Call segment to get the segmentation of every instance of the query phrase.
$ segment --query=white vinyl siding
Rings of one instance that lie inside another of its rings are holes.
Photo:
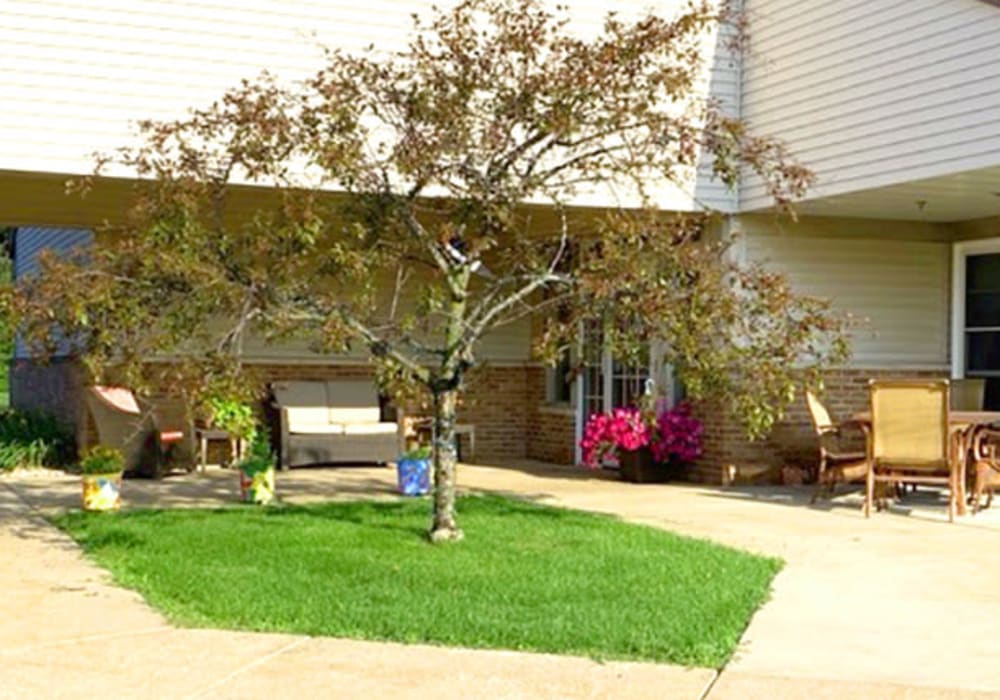
[[[74,254],[87,248],[93,240],[92,232],[82,229],[60,228],[22,227],[16,229],[13,268],[13,275],[15,280],[34,274],[38,271],[38,255],[44,251],[50,251],[55,254],[64,255]],[[19,338],[15,340],[14,357],[21,359],[28,357],[28,351],[24,343]],[[55,355],[62,356],[68,355],[69,347],[62,341]],[[57,335],[53,338],[62,337]]]
[[[850,312],[861,325],[853,332],[853,366],[867,368],[895,367],[944,369],[948,366],[950,244],[943,242],[890,240],[873,238],[826,238],[802,236],[752,235],[745,241],[749,260],[762,261],[769,268],[786,273],[797,292],[832,300],[837,310]]]
[[[1000,8],[977,0],[887,0],[875,3],[864,0],[749,0],[752,45],[743,67],[742,115],[755,133],[778,136],[788,144],[793,154],[817,173],[819,180],[812,196],[826,196],[1000,164],[1000,21]],[[760,183],[750,179],[741,190],[741,209],[753,209],[768,205]]]
[[[378,51],[392,51],[404,46],[412,26],[412,13],[429,16],[432,0],[373,0],[363,3],[340,0],[261,0],[251,3],[229,0],[3,0],[0,9],[0,170],[78,174],[92,171],[94,151],[106,152],[131,143],[134,123],[141,119],[169,119],[183,116],[190,107],[206,106],[228,89],[266,69],[287,82],[309,77],[321,66],[324,46],[359,52],[372,44]],[[663,194],[661,205],[692,209],[694,189],[707,201],[731,209],[733,198],[716,184],[692,179],[689,186]],[[596,0],[582,0],[571,5],[572,30],[584,35],[597,32],[611,6]],[[679,0],[629,2],[612,8],[625,19],[649,8],[669,16],[685,4]],[[716,62],[715,82],[724,93],[735,94],[736,74],[728,61]],[[605,204],[616,198],[596,192],[580,204]]]

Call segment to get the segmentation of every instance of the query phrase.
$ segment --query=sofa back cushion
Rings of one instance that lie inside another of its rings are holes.
[[[327,400],[326,383],[313,381],[286,381],[273,384],[273,391],[276,401],[286,412],[288,419],[288,428],[290,432],[310,432],[311,427],[328,425],[329,421],[329,410]]]
[[[331,423],[349,424],[354,423],[379,423],[381,414],[377,389],[373,381],[369,380],[333,380],[326,383],[328,414],[327,420]]]

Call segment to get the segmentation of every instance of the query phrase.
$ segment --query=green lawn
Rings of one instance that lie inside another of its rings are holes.
[[[728,659],[751,614],[763,601],[780,562],[643,526],[630,525],[611,518],[490,496],[462,498],[458,506],[466,540],[458,544],[433,546],[425,540],[429,506],[425,501],[328,503],[315,506],[210,510],[134,511],[114,514],[71,513],[54,519],[123,585],[137,590],[178,625],[186,625],[577,654],[609,659],[643,659],[716,668]]]

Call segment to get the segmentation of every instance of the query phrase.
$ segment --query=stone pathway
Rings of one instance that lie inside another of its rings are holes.
[[[717,679],[715,671],[638,663],[603,663],[572,657],[386,644],[306,637],[171,628],[134,594],[109,585],[105,575],[81,557],[75,546],[36,515],[77,505],[79,482],[63,476],[6,478],[0,481],[0,669],[0,698],[95,697],[283,697],[306,692],[320,697],[551,698],[902,698],[1000,698],[1000,517],[994,511],[947,526],[935,504],[925,504],[908,515],[882,514],[865,523],[852,496],[809,509],[806,491],[774,489],[725,490],[678,485],[629,485],[601,476],[520,461],[503,467],[463,467],[459,477],[464,488],[504,492],[535,500],[603,512],[785,558],[787,566],[777,578],[772,599],[754,618],[736,657]],[[376,495],[391,499],[393,472],[385,468],[295,470],[278,476],[282,496],[293,502]],[[129,505],[176,507],[216,505],[232,502],[235,475],[215,469],[205,477],[191,475],[158,482],[126,481],[125,497]]]

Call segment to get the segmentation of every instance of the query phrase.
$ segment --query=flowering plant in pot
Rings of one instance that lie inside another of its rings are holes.
[[[275,461],[266,431],[259,429],[255,429],[248,453],[238,464],[238,468],[241,499],[245,502],[265,505],[271,502],[275,497],[276,490],[275,477]]]
[[[81,476],[83,509],[90,511],[102,511],[120,508],[120,497],[122,476],[124,461],[122,453],[118,450],[104,445],[96,445],[84,453],[79,465]]]
[[[682,465],[692,462],[702,455],[702,443],[703,427],[700,421],[692,416],[689,404],[683,402],[670,409],[659,414],[656,420],[656,438],[651,444],[651,451],[656,462],[667,464],[675,471]]]
[[[690,409],[685,403],[657,415],[641,408],[617,408],[608,413],[592,415],[587,423],[580,443],[584,465],[590,468],[598,468],[604,460],[612,458],[618,461],[623,480],[639,482],[666,481],[679,464],[692,461],[701,455],[702,424],[690,415]]]
[[[616,458],[622,470],[623,479],[636,481],[651,480],[643,478],[643,473],[652,466],[652,454],[649,448],[655,434],[654,427],[648,417],[638,408],[615,408],[611,412],[592,415],[586,424],[580,444],[584,465],[590,468],[598,468],[605,459]]]

